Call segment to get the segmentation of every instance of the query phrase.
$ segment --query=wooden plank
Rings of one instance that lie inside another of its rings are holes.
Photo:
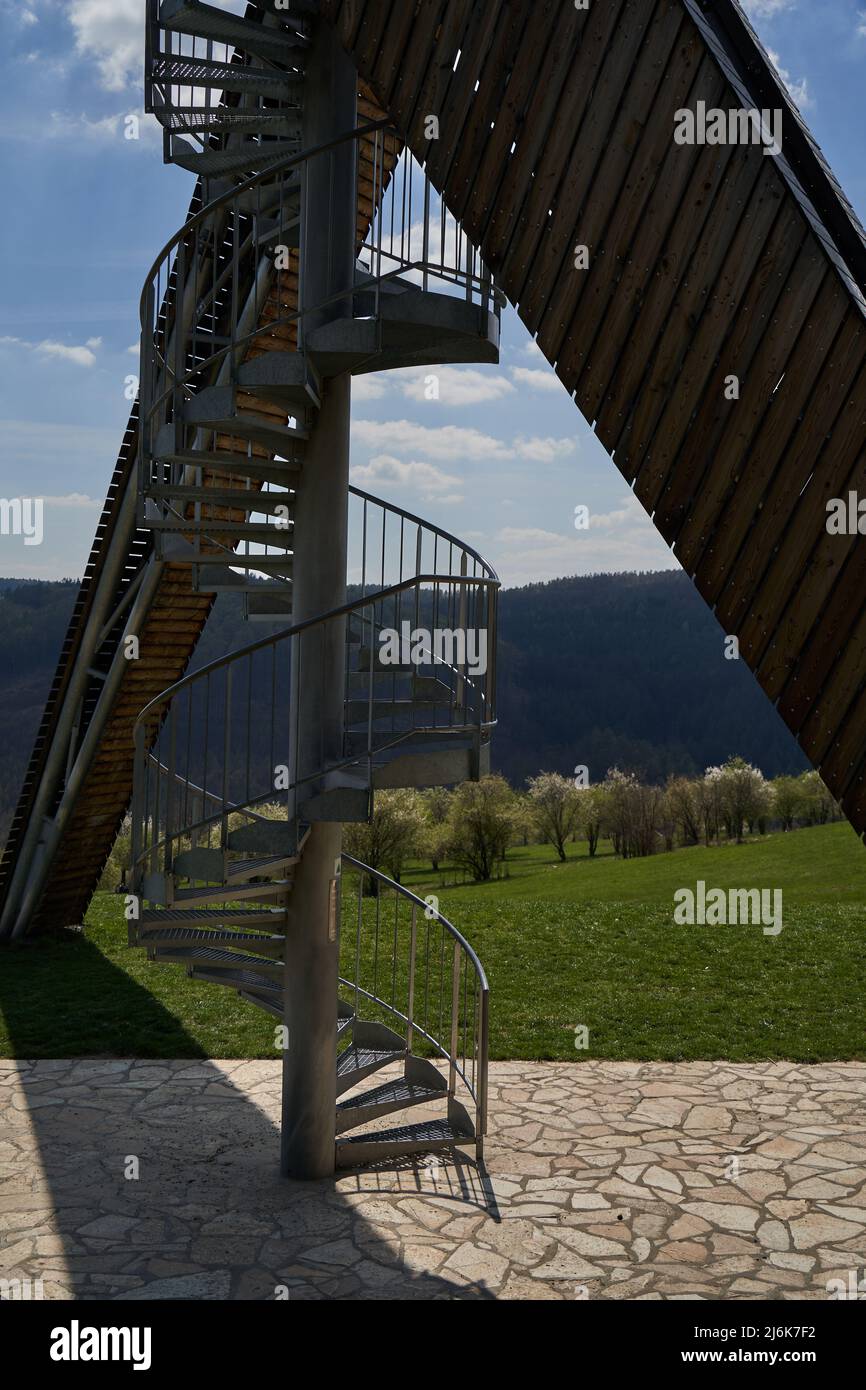
[[[777,174],[768,161],[742,147],[735,147],[730,164],[731,176],[724,182],[712,215],[712,235],[696,241],[686,233],[683,262],[677,274],[677,262],[665,257],[656,280],[657,292],[649,295],[632,350],[626,348],[620,369],[630,383],[630,394],[619,429],[609,433],[609,407],[602,410],[598,433],[609,450],[615,448],[617,465],[633,478],[637,474],[671,391],[687,366],[697,327],[706,308],[722,296],[735,302],[743,292],[743,271],[750,273],[782,203]],[[635,351],[640,355],[640,371],[635,371]]]
[[[866,547],[858,546],[850,557],[835,586],[819,623],[814,629],[797,659],[789,663],[786,653],[779,653],[779,668],[784,671],[785,681],[781,689],[769,660],[765,664],[765,689],[778,693],[778,709],[788,726],[796,732],[803,729],[818,703],[823,705],[825,696],[835,707],[842,703],[834,691],[838,680],[849,685],[849,700],[855,692],[853,681],[858,681],[866,667],[866,613],[863,608],[866,591]]]
[[[848,711],[858,695],[866,668],[866,614],[863,607],[863,596],[866,591],[866,566],[860,558],[864,549],[860,547],[839,579],[830,602],[790,683],[794,695],[804,691],[797,702],[789,698],[778,705],[789,726],[796,719],[801,744],[812,760],[819,764],[826,756],[835,731],[842,728]],[[810,702],[807,692],[812,692],[811,706],[805,719],[801,719],[801,712]]]
[[[557,369],[561,379],[567,382],[587,420],[594,420],[612,369],[611,354],[615,331],[609,326],[618,305],[622,305],[624,319],[659,258],[659,247],[665,244],[686,189],[704,150],[696,145],[687,150],[672,143],[669,129],[662,119],[645,122],[631,174],[604,235],[603,254],[592,257],[582,293],[559,353]],[[711,59],[704,55],[695,71],[687,51],[681,70],[675,68],[656,104],[671,111],[692,105],[704,92],[711,91],[711,106],[723,95],[724,85]],[[698,45],[696,34],[689,42]],[[692,160],[682,157],[691,152]]]
[[[542,239],[550,234],[551,212],[556,202],[556,195],[572,152],[576,135],[590,96],[593,76],[608,47],[627,0],[613,0],[609,5],[593,5],[588,14],[564,91],[561,107],[555,115],[550,133],[519,215],[514,221],[512,233],[502,257],[501,283],[512,303],[520,307],[526,284]],[[566,207],[557,209],[556,220],[569,221],[569,234],[574,222]]]
[[[589,155],[588,144],[593,144],[593,168],[589,183],[567,184],[579,217],[577,234],[571,237],[568,251],[539,326],[538,342],[550,362],[558,360],[588,283],[588,272],[574,267],[574,246],[576,241],[588,247],[590,264],[604,262],[610,275],[615,270],[605,253],[605,233],[632,178],[649,110],[653,112],[652,126],[659,128],[666,123],[668,95],[672,80],[671,57],[676,51],[680,72],[688,67],[678,40],[691,35],[693,42],[692,61],[697,62],[698,47],[694,29],[685,19],[679,0],[659,0],[648,29],[643,33],[635,26],[635,47],[630,53],[626,44],[619,40],[623,64],[634,61],[629,75],[624,81],[613,65],[607,63],[580,134],[579,147]],[[671,106],[667,140],[672,144],[673,110]],[[609,86],[604,81],[610,67]]]
[[[866,461],[861,453],[866,432],[866,393],[861,379],[857,395],[850,398],[834,430],[831,441],[819,457],[807,488],[797,499],[779,533],[774,555],[763,577],[745,622],[739,627],[740,647],[753,669],[759,667],[771,639],[783,642],[787,651],[799,653],[813,624],[817,621],[837,577],[859,537],[827,535],[825,502],[831,498],[847,496],[848,489],[866,490]]]
[[[426,163],[430,150],[425,129],[427,117],[433,115],[441,117],[457,56],[461,52],[467,27],[473,8],[473,0],[427,0],[412,33],[410,46],[403,60],[402,71],[395,90],[390,109],[397,125],[421,160]]]
[[[650,468],[661,480],[653,496],[654,522],[670,544],[680,538],[676,553],[686,571],[693,574],[703,550],[700,531],[689,546],[681,535],[684,520],[689,519],[692,506],[700,497],[705,479],[724,467],[723,439],[734,434],[737,454],[742,457],[742,431],[749,439],[771,401],[774,388],[781,379],[794,344],[824,279],[828,276],[826,259],[795,209],[787,207],[778,220],[745,297],[705,381],[693,415],[673,425],[670,409],[662,416]],[[725,383],[731,373],[740,381],[740,398],[736,401],[726,400]]]
[[[385,110],[390,110],[393,95],[403,70],[403,65],[413,46],[416,29],[421,19],[421,12],[429,7],[429,0],[399,0],[393,5],[388,23],[382,36],[377,57],[369,70],[369,79],[375,88]]]
[[[531,181],[542,151],[550,136],[552,122],[557,120],[563,85],[569,76],[588,14],[557,2],[557,25],[551,25],[549,46],[537,68],[528,62],[521,64],[513,76],[506,97],[506,109],[497,127],[502,142],[507,141],[509,129],[516,147],[510,155],[504,176],[498,187],[485,169],[467,211],[479,243],[483,242],[488,264],[499,269],[506,244],[531,186]]]
[[[642,243],[646,261],[631,274],[609,308],[601,349],[596,351],[593,366],[597,410],[593,418],[598,434],[629,483],[634,479],[625,454],[620,458],[614,448],[653,355],[671,303],[689,269],[694,247],[707,237],[707,226],[729,179],[743,178],[744,161],[742,151],[729,147],[703,147],[694,168],[694,178],[660,246],[656,233]]]
[[[530,111],[540,85],[548,82],[550,69],[556,64],[564,71],[562,47],[576,28],[574,21],[578,13],[554,0],[540,0],[532,6],[531,30],[524,31],[528,47],[536,32],[550,33],[550,41],[535,64],[523,50],[507,73],[483,158],[468,181],[467,195],[463,200],[463,223],[475,245],[481,245],[489,220],[503,201],[502,188],[516,161],[524,154],[519,145],[524,136]]]
[[[366,74],[374,72],[377,58],[385,35],[388,31],[396,13],[407,8],[406,0],[367,0],[356,40],[353,46],[359,71]]]
[[[556,288],[560,275],[579,277],[582,273],[574,268],[575,245],[585,241],[582,224],[590,197],[596,193],[595,176],[607,148],[609,135],[616,127],[625,93],[630,91],[641,46],[659,8],[667,0],[657,0],[650,8],[644,0],[627,0],[614,41],[609,44],[589,90],[579,126],[575,128],[572,150],[553,203],[554,215],[550,220],[522,294],[520,305],[521,316],[532,334],[539,330],[549,305],[556,313]],[[625,161],[631,151],[619,151]],[[567,321],[561,325],[560,339],[567,326]]]
[[[695,580],[708,603],[715,604],[731,572],[732,564],[761,504],[763,497],[805,410],[820,370],[831,352],[851,301],[838,278],[830,271],[786,363],[785,375],[773,394],[755,435],[748,437],[738,412],[715,457],[715,466],[708,470],[679,534],[676,554],[688,554],[693,535],[708,538],[695,573]]]
[[[866,773],[866,757],[863,752],[866,747],[866,690],[861,690],[849,711],[841,728],[832,734],[831,743],[821,765],[821,775],[839,800],[854,802],[848,814],[856,814],[857,804],[862,810],[864,794],[864,777]],[[858,815],[858,823],[862,824],[862,818]]]
[[[755,608],[765,572],[779,548],[779,538],[789,530],[791,519],[799,505],[802,513],[801,495],[815,473],[817,452],[831,435],[837,448],[836,430],[851,396],[854,381],[861,379],[866,356],[866,327],[854,317],[848,320],[834,348],[832,358],[825,362],[815,390],[809,400],[807,418],[793,434],[783,462],[774,474],[769,490],[762,499],[736,569],[718,600],[717,614],[729,632],[742,633],[749,610]],[[790,570],[789,577],[796,577],[800,571]],[[823,515],[818,518],[823,526]]]
[[[483,78],[498,29],[500,18],[509,0],[487,0],[483,5],[475,4],[472,8],[456,70],[452,74],[444,104],[440,114],[440,139],[431,143],[427,163],[429,174],[436,187],[445,190],[452,166],[460,151],[466,125],[475,106],[477,86]]]
[[[512,108],[515,101],[521,106],[531,88],[530,75],[536,75],[541,46],[549,32],[554,0],[510,0],[495,31],[493,41],[448,178],[448,206],[453,215],[465,224],[467,204],[480,182],[497,185],[501,180],[512,143],[518,113]],[[467,233],[471,236],[475,230],[466,226]]]

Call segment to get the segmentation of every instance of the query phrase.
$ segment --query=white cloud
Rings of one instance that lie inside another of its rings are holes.
[[[858,13],[857,21],[857,28],[856,33],[858,38],[866,38],[866,11],[862,11]]]
[[[514,387],[504,376],[485,373],[475,369],[442,366],[397,371],[393,375],[406,398],[427,404],[430,399],[428,391],[432,377],[437,380],[439,394],[435,399],[441,404],[456,407],[474,405],[497,401],[514,392]]]
[[[394,484],[401,487],[416,489],[426,498],[433,498],[440,502],[455,503],[463,500],[462,495],[452,490],[460,485],[460,478],[444,472],[430,463],[421,461],[406,461],[384,454],[371,459],[369,464],[353,467],[351,480],[362,487]]]
[[[352,399],[354,404],[367,402],[383,398],[387,393],[387,386],[378,374],[367,374],[354,379],[352,383]],[[134,351],[138,352],[137,346]]]
[[[536,437],[532,438],[520,437],[515,441],[518,454],[522,457],[530,461],[542,463],[550,463],[559,458],[567,457],[575,452],[577,447],[573,439],[547,437],[543,438]]]
[[[799,79],[793,78],[790,73],[782,64],[779,54],[771,49],[767,49],[768,55],[778,75],[795,104],[802,112],[813,108],[814,104],[809,92],[807,78],[803,77]]]
[[[512,367],[511,371],[514,379],[518,384],[532,391],[552,393],[564,390],[562,384],[552,370],[539,370],[521,367]]]
[[[356,420],[353,424],[353,438],[358,445],[379,451],[389,451],[394,455],[426,456],[439,461],[503,459],[513,457],[513,452],[499,440],[473,429],[450,426],[430,428],[405,420],[384,421]]]
[[[102,86],[111,91],[120,91],[140,81],[143,58],[143,0],[73,0],[68,9],[68,17],[74,31],[76,50],[80,56],[93,59],[98,66]]]
[[[591,517],[590,530],[556,532],[537,527],[505,527],[498,532],[488,557],[498,570],[504,583],[510,586],[572,575],[677,568],[676,560],[634,497],[619,510]]]
[[[8,336],[0,338],[0,346],[16,346],[26,350],[88,368],[96,364],[96,351],[102,344],[102,338],[91,338],[83,345],[71,345],[52,340],[45,340],[39,343],[27,342],[18,338]]]
[[[770,19],[783,12],[795,7],[797,0],[740,0],[750,17],[757,19]]]
[[[89,511],[102,509],[103,503],[84,494],[76,493],[56,496],[47,496],[42,499],[47,507]]]

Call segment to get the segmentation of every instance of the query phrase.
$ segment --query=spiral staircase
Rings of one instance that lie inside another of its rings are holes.
[[[292,624],[297,526],[311,479],[304,467],[334,378],[449,362],[497,362],[501,298],[482,262],[385,121],[364,121],[319,148],[303,150],[306,62],[315,4],[252,4],[241,17],[196,0],[148,0],[147,105],[164,127],[165,159],[200,176],[200,206],[157,258],[142,295],[139,480],[141,523],[152,532],[159,561],[188,571],[195,593],[240,593],[248,620],[283,624],[281,630],[185,677],[147,705],[136,724],[129,938],[155,962],[182,965],[195,980],[229,988],[294,1030],[285,1001],[286,941],[305,927],[293,911],[293,881],[314,825],[366,821],[379,789],[451,785],[488,771],[495,677],[497,576],[470,547],[400,508],[350,487],[347,600],[333,609]],[[486,1122],[487,982],[475,953],[437,908],[344,854],[333,870],[330,931],[344,934],[334,1021],[336,1039],[335,1167],[345,1167],[469,1144],[481,1155]],[[329,234],[310,190],[326,161],[332,202],[343,196],[348,154],[358,189],[358,254],[353,285],[321,304],[304,297],[308,249]],[[324,730],[315,758],[301,747],[299,711],[306,690],[336,673],[342,686],[342,728]],[[342,903],[343,868],[357,883],[356,911]],[[389,658],[384,642],[394,632],[402,637],[400,658]],[[371,1090],[356,1089],[386,1068]]]

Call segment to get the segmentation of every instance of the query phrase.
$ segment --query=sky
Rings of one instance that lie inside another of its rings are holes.
[[[185,216],[194,176],[162,162],[161,131],[141,111],[144,0],[0,0],[0,91],[5,189],[0,266],[0,498],[44,498],[44,542],[28,546],[22,537],[0,535],[0,577],[52,579],[81,576],[129,412],[129,379],[138,369],[138,301],[149,266]],[[573,575],[679,566],[518,319],[509,309],[503,317],[500,366],[439,369],[439,400],[427,400],[422,373],[391,373],[355,381],[351,475],[357,485],[423,516],[472,544],[496,567],[506,587]],[[850,0],[752,0],[745,8],[862,220],[866,222],[866,7]],[[142,115],[138,140],[124,138],[132,114]],[[574,529],[577,507],[589,508],[589,530]],[[223,8],[238,9],[238,0],[221,0]]]

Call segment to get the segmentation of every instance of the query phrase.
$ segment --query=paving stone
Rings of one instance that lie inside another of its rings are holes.
[[[863,1132],[866,1065],[846,1063],[807,1068],[791,1063],[496,1063],[492,1065],[487,1172],[443,1156],[434,1169],[423,1162],[339,1177],[330,1183],[286,1184],[276,1173],[279,1062],[76,1061],[0,1065],[0,1271],[45,1278],[47,1298],[271,1298],[284,1285],[293,1299],[638,1299],[827,1299],[827,1281],[862,1266],[866,1254],[866,1139]],[[140,1183],[123,1182],[124,1156],[132,1152],[144,1159]],[[740,1176],[731,1182],[728,1161],[740,1158]]]

